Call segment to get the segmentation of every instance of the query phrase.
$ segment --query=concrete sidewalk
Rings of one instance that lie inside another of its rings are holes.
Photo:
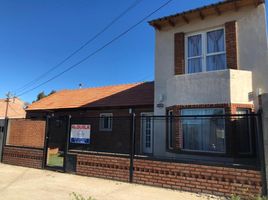
[[[102,179],[87,177],[55,172],[44,170],[40,170],[15,166],[0,164],[0,199],[7,200],[72,200],[70,193],[75,192],[83,195],[86,197],[90,196],[97,200],[158,200],[202,200],[215,199],[217,198],[203,195],[199,195],[190,193],[171,190],[154,187],[126,183]]]

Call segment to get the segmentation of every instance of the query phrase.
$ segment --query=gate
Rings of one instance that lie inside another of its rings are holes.
[[[52,117],[48,119],[48,130],[46,138],[45,155],[46,153],[45,160],[45,167],[53,170],[64,171],[65,169],[66,149],[66,140],[68,133],[68,117]]]

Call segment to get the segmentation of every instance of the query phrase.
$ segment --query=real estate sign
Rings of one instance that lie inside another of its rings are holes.
[[[90,137],[91,125],[79,124],[72,124],[71,127],[71,131],[70,142],[72,143],[85,144],[89,144],[90,142]]]

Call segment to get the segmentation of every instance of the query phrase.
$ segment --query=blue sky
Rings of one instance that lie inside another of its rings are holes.
[[[0,36],[0,65],[1,69],[0,88],[0,98],[4,98],[7,91],[14,91],[54,66],[75,50],[91,37],[99,31],[136,0],[48,0],[44,1],[38,0],[0,0],[0,23],[1,27]],[[52,90],[71,89],[78,88],[78,84],[82,83],[84,87],[91,87],[107,85],[137,82],[149,80],[153,80],[154,70],[154,32],[153,28],[149,26],[146,21],[125,36],[82,64],[53,81],[20,97],[25,101],[32,102],[40,91],[44,91],[48,93]],[[157,8],[168,0],[142,0],[139,4],[115,24],[100,37],[63,65],[48,76],[41,81],[43,81],[72,65],[113,38],[145,16]],[[207,4],[218,2],[214,0],[173,0],[170,4],[151,17],[150,19],[172,14]]]

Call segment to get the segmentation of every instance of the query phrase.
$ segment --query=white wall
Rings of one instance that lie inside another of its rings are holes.
[[[263,92],[268,92],[268,68],[266,28],[265,5],[262,4],[256,8],[252,6],[241,8],[237,11],[229,11],[219,16],[217,15],[208,17],[203,20],[200,19],[192,20],[187,24],[172,28],[165,28],[160,31],[156,31],[155,62],[155,115],[166,115],[166,107],[178,102],[186,103],[186,99],[183,95],[196,95],[192,103],[203,103],[212,102],[212,100],[203,98],[197,101],[197,97],[201,92],[198,87],[193,89],[191,94],[187,94],[188,85],[184,85],[184,89],[180,88],[180,85],[173,79],[184,79],[188,81],[194,81],[197,85],[198,80],[195,81],[185,77],[184,78],[174,77],[174,34],[178,32],[190,33],[205,30],[211,28],[222,27],[226,22],[236,20],[237,22],[238,48],[238,65],[240,70],[247,70],[252,71],[252,84],[244,81],[241,77],[239,86],[235,81],[230,80],[231,88],[230,92],[238,94],[230,97],[230,101],[234,103],[243,103],[247,102],[248,95],[248,91],[253,90],[255,95],[258,88],[262,88]],[[156,125],[155,130],[154,141],[156,154],[162,154],[165,150],[165,127],[162,125]],[[222,81],[218,81],[218,88],[223,89],[218,91],[215,101],[219,101],[219,99],[226,101],[229,95],[225,85],[219,85]],[[159,97],[164,95],[163,108],[158,108]],[[206,80],[208,86],[210,91],[215,91],[216,89],[210,86],[212,80]],[[257,99],[256,94],[254,104],[258,109]],[[190,75],[177,75],[180,76],[192,76]],[[239,76],[235,78],[235,80],[239,79]],[[240,90],[240,86],[245,88]],[[211,99],[211,94],[207,96]],[[223,91],[228,93],[222,94]]]
[[[248,95],[252,90],[252,72],[248,71],[236,70],[223,70],[210,72],[198,73],[190,74],[186,76],[177,75],[172,77],[171,79],[167,80],[166,87],[167,96],[166,99],[166,105],[167,107],[175,105],[190,105],[205,104],[209,104],[238,103],[244,103],[248,104],[253,103],[248,100]]]

